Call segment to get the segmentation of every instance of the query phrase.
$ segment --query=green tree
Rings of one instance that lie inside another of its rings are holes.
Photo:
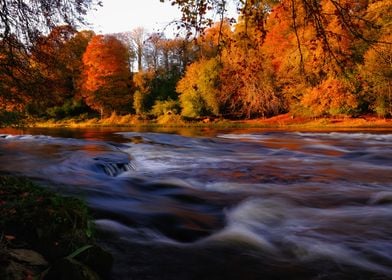
[[[183,116],[192,118],[211,115],[220,115],[220,105],[218,101],[219,88],[218,88],[220,68],[220,62],[214,58],[212,59],[202,59],[193,63],[189,66],[188,66],[184,77],[179,82],[177,86],[177,91],[180,95],[180,101],[182,109],[182,114]]]

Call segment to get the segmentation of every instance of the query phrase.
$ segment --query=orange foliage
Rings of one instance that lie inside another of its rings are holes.
[[[290,49],[290,52],[293,48],[297,48],[294,41],[294,35],[291,29],[292,24],[287,9],[283,5],[279,5],[274,8],[269,17],[267,24],[268,31],[263,45],[263,52],[268,58],[270,60],[275,72],[279,72],[283,70],[284,64],[288,62],[285,60],[285,56]]]
[[[205,30],[202,34],[197,40],[197,44],[199,45],[201,54],[204,57],[211,58],[216,56],[225,44],[227,44],[230,39],[231,35],[231,29],[230,25],[228,21],[223,21],[221,25],[220,21],[216,23],[211,27]]]
[[[312,116],[324,116],[333,115],[348,114],[354,110],[355,110],[358,105],[357,100],[353,93],[353,88],[348,84],[340,80],[333,78],[329,78],[324,81],[318,86],[309,90],[304,96],[302,100],[302,105],[309,108]]]
[[[31,59],[33,68],[45,84],[43,88],[40,90],[39,94],[42,99],[46,99],[46,106],[62,105],[65,100],[74,96],[77,86],[76,82],[80,77],[82,65],[82,57],[89,41],[93,35],[93,32],[82,32],[78,33],[69,26],[58,26],[47,36],[38,38],[34,46]]]
[[[131,101],[132,99],[130,85],[130,70],[128,66],[128,53],[126,48],[119,40],[112,36],[106,36],[101,35],[93,37],[83,57],[84,70],[83,96],[88,105],[94,109],[102,111],[107,115],[114,111],[123,112],[128,112],[131,108]]]
[[[235,33],[229,46],[222,51],[222,60],[223,68],[220,75],[221,83],[221,87],[220,102],[226,106],[226,114],[236,115],[236,117],[247,117],[245,118],[270,116],[279,113],[284,106],[280,93],[275,86],[273,69],[271,63],[267,60],[265,55],[262,50],[262,35],[258,29],[250,26],[245,29],[243,22],[240,22],[236,28]]]

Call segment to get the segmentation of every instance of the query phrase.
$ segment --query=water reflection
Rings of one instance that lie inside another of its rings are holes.
[[[41,135],[16,136],[8,130],[0,139],[0,171],[22,174],[48,182],[58,187],[60,191],[85,197],[92,209],[99,228],[104,234],[103,241],[117,256],[114,278],[126,279],[130,275],[138,279],[176,279],[180,274],[182,279],[218,279],[234,279],[244,273],[243,279],[392,279],[392,133],[301,133],[295,132],[211,131],[212,136],[201,136],[205,131],[192,132],[193,136],[152,132],[131,132],[119,129],[98,130],[50,131],[35,131]],[[119,169],[118,173],[105,171],[105,164]],[[122,170],[120,165],[132,163],[132,168]],[[196,263],[202,270],[193,269]]]

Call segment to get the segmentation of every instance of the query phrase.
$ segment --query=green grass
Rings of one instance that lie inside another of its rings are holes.
[[[45,189],[25,178],[0,175],[0,234],[13,237],[15,243],[37,250],[50,257],[54,257],[68,254],[81,246],[91,242],[92,234],[92,228],[87,206],[81,201],[75,198],[60,196]]]

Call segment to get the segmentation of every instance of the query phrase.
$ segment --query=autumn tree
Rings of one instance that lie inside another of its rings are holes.
[[[356,114],[367,109],[376,111],[381,115],[388,115],[391,102],[388,93],[390,89],[389,64],[389,49],[391,44],[389,15],[392,10],[391,2],[385,0],[375,1],[324,0],[320,1],[297,0],[231,0],[237,4],[240,17],[234,34],[222,49],[219,100],[225,114],[235,113],[242,117],[268,116],[289,110],[296,114],[312,112],[313,115]],[[194,29],[197,34],[211,34],[211,10],[221,15],[220,25],[215,24],[216,34],[222,34],[222,26],[226,6],[229,1],[213,0],[192,1],[186,0],[166,0],[174,5],[178,5],[183,13],[183,26],[188,30]],[[213,56],[215,49],[211,48],[204,53]]]
[[[200,36],[196,39],[197,46],[200,50],[199,55],[206,58],[212,58],[220,55],[222,50],[229,45],[232,38],[232,34],[230,23],[227,19],[222,22],[217,22],[210,27],[204,30]]]
[[[10,46],[5,42],[0,40],[0,110],[14,111],[15,110],[22,111],[25,104],[31,100],[31,95],[29,91],[31,83],[25,81],[31,76],[30,65],[25,59],[24,53],[21,53],[20,42],[16,37],[12,37],[13,42],[12,45],[16,47],[11,47],[12,55],[10,53]]]
[[[67,64],[70,59],[65,50],[65,46],[71,39],[76,32],[74,29],[68,26],[61,26],[54,28],[48,36],[42,36],[37,39],[32,49],[32,54],[31,58],[33,62],[33,67],[40,73],[42,81],[46,86],[40,90],[41,97],[34,100],[36,104],[41,103],[43,108],[40,109],[43,110],[47,107],[58,105],[64,101],[72,92],[72,77],[67,68]]]
[[[2,52],[6,54],[9,58],[14,60],[5,65],[0,65],[0,71],[6,73],[11,73],[7,67],[18,67],[20,56],[24,54],[24,59],[28,62],[29,49],[36,40],[43,34],[47,34],[54,28],[59,25],[68,25],[76,28],[80,24],[85,22],[83,18],[91,8],[97,4],[100,5],[100,0],[61,0],[57,1],[47,0],[5,0],[0,2],[0,40],[2,43]],[[15,79],[18,77],[11,77],[10,78]]]
[[[179,82],[177,86],[177,91],[180,95],[180,99],[182,110],[182,114],[183,116],[192,118],[211,115],[219,115],[220,111],[220,105],[218,99],[219,88],[218,85],[219,81],[220,65],[218,60],[213,58],[214,59],[202,59],[191,64],[187,69],[184,77]]]
[[[265,26],[267,31],[261,50],[266,55],[266,59],[272,63],[276,87],[280,89],[285,98],[291,112],[295,114],[306,114],[311,113],[328,115],[342,113],[356,112],[355,108],[357,104],[355,95],[359,90],[353,81],[348,81],[350,76],[354,76],[356,69],[356,64],[361,62],[360,38],[354,36],[347,26],[341,22],[341,17],[336,13],[336,9],[331,1],[320,1],[317,12],[323,15],[323,34],[319,33],[315,28],[306,22],[305,16],[307,12],[299,0],[295,1],[282,1],[274,7],[269,16]],[[347,97],[344,88],[350,88],[352,94],[346,103],[340,103],[336,100],[338,92]],[[333,84],[338,87],[337,91],[326,90]],[[356,12],[363,11],[366,7],[357,5]],[[336,108],[337,104],[342,104],[342,108]],[[313,98],[309,95],[315,94]]]
[[[169,2],[173,5],[177,5],[182,13],[182,20],[180,26],[197,35],[201,34],[205,29],[212,26],[213,22],[211,15],[215,14],[219,14],[221,23],[225,18],[227,11],[227,5],[229,1],[237,6],[238,12],[244,17],[245,25],[248,21],[253,21],[261,33],[265,34],[267,30],[265,24],[268,17],[276,4],[280,4],[285,5],[290,14],[289,16],[293,22],[293,27],[296,35],[301,34],[296,30],[297,26],[303,23],[310,28],[317,34],[328,52],[333,55],[333,50],[329,48],[329,31],[327,27],[329,23],[325,21],[325,17],[329,15],[335,15],[340,25],[352,35],[366,41],[371,40],[358,26],[362,24],[366,24],[371,27],[373,31],[377,31],[377,24],[373,21],[365,17],[364,11],[368,1],[353,1],[345,0],[341,1],[331,0],[316,1],[302,0],[284,0],[282,1],[272,0],[200,0],[196,1],[190,0],[160,0],[160,2]],[[331,10],[326,13],[325,6],[330,6]]]
[[[45,89],[45,80],[32,62],[31,57],[31,48],[43,34],[49,34],[51,30],[60,24],[64,25],[69,25],[74,27],[84,23],[83,18],[91,8],[100,3],[95,0],[61,0],[57,1],[45,0],[5,0],[0,2],[0,61],[0,98],[8,108],[12,108],[20,110],[24,110],[26,106],[40,99],[40,92]]]
[[[364,64],[360,69],[360,73],[365,80],[364,96],[369,105],[371,110],[375,111],[380,117],[392,116],[392,44],[379,43],[371,47],[366,53],[364,57]],[[392,35],[389,33],[379,38],[384,41],[392,41]]]
[[[317,117],[322,116],[351,115],[355,110],[358,105],[357,98],[353,93],[354,91],[350,82],[335,78],[327,78],[318,86],[308,89],[301,100],[303,106],[307,109],[306,113],[310,116]]]
[[[107,36],[99,35],[92,38],[83,57],[84,71],[83,73],[84,77],[82,91],[83,96],[87,104],[92,108],[100,112],[101,116],[109,114],[113,112],[125,113],[131,111],[131,102],[132,98],[131,91],[131,74],[128,65],[128,55],[127,48],[117,39],[113,36]]]
[[[221,88],[220,99],[224,106],[227,114],[235,116],[248,118],[272,116],[283,111],[286,106],[280,91],[277,87],[275,81],[275,75],[271,63],[262,51],[263,41],[263,36],[253,23],[240,20],[232,37],[230,45],[223,50],[222,57],[223,68],[221,74]]]
[[[147,113],[149,109],[149,104],[146,103],[148,103],[149,95],[151,92],[151,88],[152,80],[154,79],[155,73],[152,71],[138,71],[133,77],[133,81],[135,89],[133,103],[133,107],[136,113],[136,114],[141,115]]]
[[[32,100],[28,104],[28,113],[44,116],[45,111],[51,111],[50,115],[55,115],[53,110],[61,111],[60,107],[64,104],[72,99],[76,99],[76,94],[79,87],[78,82],[80,78],[83,64],[82,57],[86,49],[88,43],[93,35],[92,31],[77,32],[69,26],[60,26],[53,29],[51,33],[46,36],[40,36],[33,44],[30,59],[31,65],[30,69],[35,72],[36,88],[31,93],[37,92]]]
[[[368,6],[366,12],[366,19],[377,26],[379,32],[372,32],[372,28],[364,28],[367,36],[372,38],[375,43],[368,47],[361,46],[364,53],[363,58],[363,63],[358,66],[359,74],[355,77],[363,84],[363,89],[360,96],[360,100],[366,110],[377,113],[381,117],[392,116],[392,46],[391,23],[392,3],[387,0],[381,0],[379,1],[371,1]]]

